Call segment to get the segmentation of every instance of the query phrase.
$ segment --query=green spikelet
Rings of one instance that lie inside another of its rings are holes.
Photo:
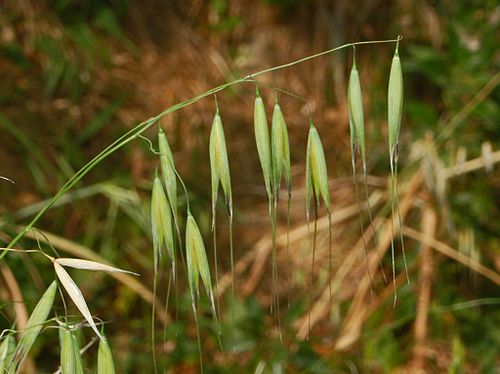
[[[213,215],[212,228],[215,224],[215,210],[217,199],[219,184],[221,185],[225,196],[225,200],[229,210],[229,215],[232,216],[232,194],[230,173],[226,142],[221,118],[218,109],[213,121],[211,130],[209,147],[211,170],[212,202],[212,213]]]
[[[348,102],[351,133],[351,145],[355,145],[359,148],[363,161],[365,158],[365,141],[364,118],[362,95],[361,87],[358,70],[354,58],[353,61],[353,65],[351,70],[348,88]]]
[[[309,221],[310,203],[313,192],[318,202],[321,197],[329,214],[331,212],[331,203],[328,183],[328,179],[326,163],[323,147],[317,130],[311,122],[307,145],[306,168],[306,214]]]
[[[256,96],[254,108],[254,129],[257,149],[263,173],[267,195],[268,195],[269,205],[269,213],[271,214],[272,191],[271,186],[272,172],[271,153],[269,135],[269,131],[265,109],[263,101],[257,89],[256,91]]]
[[[164,190],[158,175],[156,175],[153,184],[151,204],[151,220],[155,265],[155,270],[158,271],[158,263],[161,257],[161,248],[164,242],[167,249],[167,252],[170,259],[173,271],[172,273],[175,274],[175,256],[174,237],[172,219],[170,210]]]
[[[188,282],[193,300],[197,300],[199,296],[199,277],[201,279],[211,303],[213,312],[215,313],[215,307],[213,290],[208,262],[204,245],[201,234],[194,218],[189,212],[186,225],[186,239],[185,237],[187,262]]]
[[[171,208],[172,214],[176,227],[178,227],[177,218],[177,214],[178,210],[177,205],[177,180],[176,176],[173,156],[166,136],[161,127],[159,129],[158,136],[160,156],[160,161],[162,174],[165,186],[169,204]]]
[[[287,126],[277,98],[276,96],[276,100],[273,113],[271,136],[271,153],[273,177],[273,187],[275,198],[276,200],[277,198],[282,177],[284,177],[288,191],[291,191],[291,177],[290,154]]]
[[[61,366],[61,370],[62,374],[83,374],[83,369],[79,346],[75,336],[72,330],[68,326],[64,326],[60,332],[61,349],[60,356]]]
[[[399,42],[398,40],[396,47],[391,66],[388,89],[388,123],[389,143],[389,147],[391,167],[391,172],[394,172],[397,162],[397,150],[403,110],[403,81],[402,68],[399,53]]]

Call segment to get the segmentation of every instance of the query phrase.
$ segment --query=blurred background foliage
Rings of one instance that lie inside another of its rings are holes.
[[[295,191],[291,221],[296,239],[290,247],[290,261],[280,247],[280,294],[284,342],[280,344],[269,308],[271,271],[265,254],[270,245],[266,200],[252,133],[254,87],[246,83],[218,95],[228,143],[236,207],[236,260],[241,269],[236,276],[236,302],[221,296],[224,354],[219,350],[207,303],[203,300],[200,320],[206,372],[444,372],[497,372],[500,366],[500,324],[498,274],[500,267],[500,175],[497,167],[500,138],[498,25],[500,21],[500,7],[495,0],[374,1],[282,0],[243,1],[65,0],[5,0],[0,3],[0,174],[15,181],[15,185],[0,180],[0,242],[5,245],[81,166],[128,129],[169,106],[231,79],[353,41],[384,39],[404,35],[401,51],[405,77],[405,116],[401,137],[402,191],[412,204],[404,225],[418,232],[434,216],[433,238],[449,246],[455,259],[429,250],[422,239],[406,238],[411,284],[401,282],[397,307],[392,307],[392,288],[375,275],[373,296],[362,297],[363,314],[356,303],[366,271],[363,257],[357,256],[349,266],[344,261],[361,238],[356,212],[336,225],[334,277],[343,271],[333,304],[318,303],[328,281],[327,267],[318,266],[314,294],[321,318],[314,322],[310,340],[303,340],[298,332],[311,307],[308,286],[310,249],[303,208],[303,194],[307,111],[303,102],[281,94],[280,99],[289,126]],[[149,197],[156,160],[144,142],[135,141],[100,164],[36,224],[37,230],[19,244],[21,248],[36,248],[36,237],[47,251],[49,242],[65,255],[79,257],[98,255],[118,266],[140,272],[142,288],[134,289],[106,275],[71,272],[96,316],[105,321],[118,372],[152,372],[150,337],[151,305],[145,300],[152,285],[152,260],[148,211]],[[262,77],[266,82],[295,93],[306,99],[325,144],[335,211],[357,206],[352,184],[347,120],[346,89],[352,51],[344,51]],[[211,265],[208,139],[215,104],[210,98],[162,119],[179,170],[188,185],[193,211],[205,236]],[[370,190],[380,224],[388,213],[387,203],[377,204],[377,196],[387,199],[386,88],[393,47],[381,44],[358,48],[357,56],[364,91],[369,155]],[[54,275],[42,256],[10,254],[1,263],[1,329],[21,325]],[[196,338],[188,293],[182,280],[177,293],[171,295],[164,338],[158,341],[159,364],[174,372],[198,371]],[[58,366],[57,333],[47,328],[36,345],[27,372],[54,372]],[[219,267],[228,283],[227,223],[223,222],[219,234]],[[83,355],[87,368],[95,368],[95,345]],[[262,89],[269,111],[275,95],[271,89]],[[167,274],[163,274],[159,297],[165,300]],[[410,189],[422,169],[424,182]],[[88,342],[93,333],[83,329],[81,339]],[[361,320],[361,330],[355,333],[348,328]],[[286,233],[286,220],[283,216],[278,234]],[[384,267],[390,275],[390,257],[386,252]],[[290,262],[292,278],[285,278],[286,263]],[[402,257],[397,255],[397,270],[403,272]],[[157,325],[160,337],[163,330],[161,311]],[[145,134],[155,140],[156,129]],[[55,313],[64,313],[60,302]]]

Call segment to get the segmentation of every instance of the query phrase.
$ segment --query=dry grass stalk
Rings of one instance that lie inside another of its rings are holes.
[[[253,293],[263,275],[267,259],[271,253],[272,241],[269,236],[265,236],[254,245],[252,250],[241,260],[245,266],[252,264],[248,277],[242,288],[243,295],[247,295]],[[350,219],[358,213],[358,209],[357,204],[353,204],[346,207],[338,209],[332,214],[332,224],[339,224]],[[308,238],[309,234],[309,229],[307,224],[301,224],[291,230],[289,236],[289,240],[290,244]],[[317,224],[318,231],[328,230],[330,222],[328,216],[319,217]],[[277,235],[276,245],[281,246],[286,245],[286,234]],[[371,204],[373,206],[379,203],[384,196],[374,192]],[[238,269],[239,262],[236,266]],[[244,269],[240,272],[244,272],[245,268]]]
[[[434,265],[432,249],[427,243],[423,243],[420,254],[420,263],[419,290],[415,323],[415,345],[413,351],[413,355],[414,363],[417,369],[424,369],[425,365],[426,338],[427,336],[429,303],[430,305],[432,283],[433,279]],[[423,234],[427,239],[431,239],[435,237],[437,219],[435,211],[428,203],[424,208],[422,215],[422,228]]]
[[[335,350],[342,351],[354,344],[360,336],[362,327],[367,313],[367,309],[365,303],[366,296],[369,291],[369,281],[367,276],[364,276],[359,284],[338,338],[335,344]],[[414,201],[415,195],[421,186],[423,181],[423,177],[421,171],[417,171],[408,183],[405,193],[400,205],[400,212],[402,219],[408,214]],[[386,223],[381,231],[379,246],[379,252],[382,257],[391,246],[394,236],[394,231],[392,228],[392,221]],[[372,254],[369,259],[369,265],[372,275],[376,273],[378,265],[378,260],[377,256]]]
[[[0,270],[2,274],[9,292],[9,296],[12,301],[14,310],[16,314],[16,325],[19,330],[23,330],[25,327],[28,320],[28,313],[25,306],[24,301],[21,290],[15,276],[5,262],[0,263]]]
[[[433,238],[428,238],[417,231],[408,227],[403,227],[403,234],[430,246],[439,252],[456,261],[468,267],[479,274],[480,274],[492,281],[497,285],[500,285],[500,274],[486,267],[470,257],[463,254],[444,243],[440,242]]]

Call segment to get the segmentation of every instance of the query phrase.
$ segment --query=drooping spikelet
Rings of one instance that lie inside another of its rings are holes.
[[[167,138],[161,127],[159,129],[158,136],[160,156],[159,155],[160,160],[161,170],[165,186],[169,204],[171,208],[172,214],[176,227],[178,227],[177,220],[177,180],[174,163],[173,157]]]
[[[309,132],[307,144],[306,167],[306,212],[307,220],[309,220],[310,207],[310,203],[313,192],[318,205],[321,197],[325,204],[327,210],[331,215],[331,203],[329,190],[327,170],[325,156],[322,144],[317,130],[311,122]]]
[[[186,246],[187,274],[188,272],[188,283],[193,300],[193,302],[198,299],[199,295],[199,278],[201,278],[211,303],[212,309],[215,316],[215,307],[213,290],[209,267],[204,244],[199,228],[193,216],[188,211],[188,216],[186,226],[186,236],[185,240]]]
[[[272,119],[271,142],[271,153],[273,177],[273,192],[275,196],[275,199],[277,199],[282,176],[284,177],[289,194],[291,190],[291,177],[290,152],[287,126],[277,98],[276,99]]]
[[[107,339],[100,341],[98,350],[98,354],[97,373],[100,374],[114,374],[115,372],[114,363],[111,350]]]
[[[258,154],[260,161],[269,202],[269,213],[271,213],[272,191],[271,187],[272,173],[271,152],[269,136],[269,131],[265,109],[263,101],[257,89],[256,91],[256,96],[254,108],[254,130]]]
[[[174,236],[171,212],[162,184],[157,174],[155,177],[153,184],[151,204],[151,217],[152,233],[155,265],[155,269],[158,270],[158,263],[161,257],[161,249],[164,242],[172,265],[173,272],[171,273],[175,275],[175,259]]]
[[[364,118],[362,94],[359,75],[354,57],[353,58],[353,63],[350,75],[348,87],[348,100],[349,116],[351,131],[351,144],[359,149],[363,160],[365,159],[365,141]]]
[[[214,228],[215,222],[215,209],[218,195],[219,183],[222,187],[225,197],[226,204],[228,207],[230,216],[232,216],[232,194],[230,173],[226,142],[221,118],[218,109],[213,120],[210,136],[209,148],[211,171],[212,203],[212,229]]]
[[[401,124],[403,109],[403,78],[401,62],[399,55],[399,42],[398,40],[396,47],[391,66],[388,89],[388,122],[389,146],[391,169],[393,173],[397,163],[398,140],[401,126]]]
[[[80,352],[79,346],[74,333],[68,325],[62,327],[60,333],[60,339],[61,349],[60,354],[61,370],[62,374],[83,374],[83,367]]]

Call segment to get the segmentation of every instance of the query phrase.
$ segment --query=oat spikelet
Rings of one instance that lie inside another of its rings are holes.
[[[215,307],[213,290],[208,262],[202,237],[197,224],[193,216],[188,211],[188,216],[186,226],[186,236],[185,240],[186,246],[187,268],[188,274],[188,282],[192,297],[195,302],[199,297],[199,277],[201,279],[211,303],[212,310],[215,315]]]
[[[75,336],[73,332],[70,327],[66,325],[60,329],[60,339],[61,349],[60,354],[61,370],[62,374],[83,374],[83,369],[79,346]]]
[[[169,203],[176,228],[178,229],[177,214],[178,210],[177,197],[177,180],[172,152],[166,136],[161,127],[159,127],[158,137],[160,156],[159,155],[160,160],[161,170]]]
[[[264,103],[257,88],[256,92],[256,96],[254,108],[254,130],[258,154],[260,161],[269,202],[269,214],[271,214],[272,192],[271,184],[272,174],[271,153],[269,135],[269,131]]]
[[[161,257],[161,249],[164,242],[172,267],[172,275],[176,275],[175,268],[175,254],[173,225],[171,213],[164,190],[158,175],[156,175],[153,184],[151,204],[151,220],[153,243],[155,267],[155,271],[158,271],[158,264]]]

